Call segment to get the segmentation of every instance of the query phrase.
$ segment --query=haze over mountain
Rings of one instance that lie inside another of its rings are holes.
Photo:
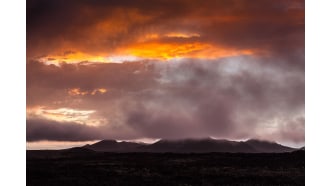
[[[246,141],[233,141],[221,139],[204,138],[202,139],[188,139],[172,140],[162,139],[154,143],[150,144],[139,143],[133,142],[118,142],[114,140],[103,140],[98,142],[94,144],[82,146],[81,148],[87,149],[100,152],[156,152],[191,153],[204,153],[213,152],[250,153],[276,153],[289,152],[297,150],[297,149],[281,145],[275,142],[264,141],[255,139],[251,139]]]

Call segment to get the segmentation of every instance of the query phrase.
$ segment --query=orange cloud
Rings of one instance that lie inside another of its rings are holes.
[[[86,62],[109,63],[120,63],[130,61],[136,61],[146,59],[153,59],[165,61],[170,60],[174,58],[198,58],[211,59],[234,56],[243,55],[252,55],[256,53],[256,50],[252,49],[242,49],[242,50],[230,48],[215,46],[211,44],[200,42],[183,43],[149,42],[142,43],[133,44],[123,48],[119,49],[114,53],[102,56],[79,52],[63,56],[50,55],[46,57],[41,58],[38,60],[47,64],[51,64],[58,65],[64,62],[72,64],[77,63]],[[69,94],[76,95],[84,95],[90,93],[76,89],[72,89]],[[260,48],[258,51],[261,52]]]
[[[81,95],[87,95],[88,93],[88,91],[82,91],[78,88],[72,88],[74,89],[70,89],[68,92],[68,94],[72,96]]]
[[[123,49],[125,53],[136,56],[146,58],[150,58],[165,59],[165,60],[177,57],[183,57],[188,56],[191,52],[202,50],[209,47],[209,45],[208,44],[200,43],[201,42],[189,43],[180,44],[174,43],[163,43],[152,42],[148,43],[140,43],[130,46],[129,46],[125,49]]]
[[[71,53],[60,55],[49,55],[45,57],[39,58],[39,61],[41,61],[47,64],[55,64],[55,65],[59,64],[63,62],[68,63],[78,63],[86,61],[91,62],[99,62],[103,63],[110,62],[108,58],[107,59],[104,53],[103,56],[95,54],[91,54],[80,52],[69,52]]]
[[[71,96],[79,96],[90,95],[103,94],[107,92],[107,89],[103,88],[93,89],[95,90],[89,91],[84,91],[79,88],[73,88],[68,90],[68,94]]]
[[[169,60],[173,58],[198,58],[211,59],[225,57],[241,55],[253,55],[256,51],[251,49],[250,50],[246,49],[242,50],[232,48],[216,46],[205,42],[187,42],[183,43],[169,42],[159,42],[155,41],[153,42],[139,43],[132,45],[125,47],[127,48],[122,49],[124,54],[136,56],[142,58],[148,58],[164,60]],[[180,36],[179,34],[174,36]]]
[[[158,34],[152,34],[145,37],[146,42],[140,42],[132,43],[124,47],[119,48],[111,53],[100,55],[93,55],[93,53],[74,52],[63,55],[51,55],[38,59],[47,64],[53,64],[57,65],[63,62],[68,63],[93,62],[102,63],[119,63],[127,61],[135,61],[145,59],[170,60],[174,58],[198,58],[213,59],[217,58],[241,55],[253,55],[256,51],[252,49],[237,49],[219,46],[204,42],[198,41],[191,42],[189,41],[182,42],[164,41],[160,40]],[[181,34],[172,34],[164,36],[169,37],[187,39],[191,37],[198,37],[194,36]],[[76,89],[72,89],[70,94],[84,95],[89,93]]]
[[[114,62],[110,56],[130,56],[142,58],[149,58],[165,60],[178,57],[216,58],[237,55],[251,55],[255,49],[264,50],[275,53],[282,52],[283,45],[289,49],[303,46],[304,34],[304,1],[300,0],[288,1],[266,1],[259,0],[253,3],[249,1],[210,1],[206,2],[179,0],[178,1],[150,2],[139,1],[125,2],[110,2],[79,1],[61,2],[55,7],[49,6],[44,7],[42,1],[35,1],[41,6],[35,6],[38,10],[28,8],[27,19],[27,56],[31,59],[47,56],[41,60],[49,64],[58,64],[62,62],[71,63],[77,63],[82,61],[110,63]],[[62,54],[69,50],[76,53]],[[283,50],[283,55],[287,54],[287,50]],[[81,17],[86,18],[81,22]]]
[[[103,88],[98,88],[100,89],[95,89],[89,94],[93,95],[98,94],[96,93],[103,94],[107,92],[107,89]]]
[[[184,33],[172,32],[164,35],[167,37],[170,37],[183,38],[200,37],[201,36],[197,33]]]

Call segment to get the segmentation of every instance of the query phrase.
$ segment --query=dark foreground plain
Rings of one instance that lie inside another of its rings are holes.
[[[284,153],[205,153],[201,154],[195,153],[123,153],[95,152],[82,150],[72,151],[27,151],[27,185],[30,186],[133,186],[170,186],[174,185],[181,186],[202,186],[225,185],[255,186],[262,185],[276,185],[280,186],[291,185],[305,185],[305,152],[300,150],[299,151]]]

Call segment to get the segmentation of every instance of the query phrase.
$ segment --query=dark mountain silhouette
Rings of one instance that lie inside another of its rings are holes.
[[[118,142],[115,140],[104,140],[100,141],[91,145],[86,145],[82,147],[88,149],[95,151],[108,152],[132,152],[137,151],[138,147],[144,146],[146,144],[140,143],[128,142],[122,141],[124,142]]]
[[[163,139],[156,142],[152,144],[147,144],[131,142],[118,142],[114,140],[103,140],[94,144],[90,145],[86,145],[80,148],[88,149],[94,151],[107,152],[162,152],[185,153],[200,153],[215,152],[250,153],[272,153],[291,152],[297,150],[297,149],[284,146],[274,142],[264,141],[260,140],[252,139],[245,141],[238,141],[220,140],[209,138],[202,139],[192,139],[170,140]]]
[[[251,140],[247,140],[245,143],[251,146],[258,152],[272,153],[281,152],[291,152],[298,149],[284,146],[279,144],[275,142],[263,141],[265,140],[249,139]]]
[[[83,147],[72,147],[74,148],[65,149],[61,150],[64,152],[71,153],[92,153],[96,151]]]

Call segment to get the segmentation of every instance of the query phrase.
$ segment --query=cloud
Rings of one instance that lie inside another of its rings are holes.
[[[27,54],[29,58],[44,56],[68,61],[67,51],[74,51],[79,56],[72,54],[68,57],[72,60],[106,61],[106,57],[113,55],[135,55],[139,57],[164,59],[176,57],[199,57],[203,58],[212,57],[220,57],[250,53],[256,55],[266,55],[279,58],[300,55],[304,53],[304,0],[293,1],[259,0],[253,1],[243,0],[239,1],[227,0],[220,1],[210,0],[205,2],[180,0],[176,1],[148,1],[142,0],[132,1],[128,0],[120,1],[99,1],[77,0],[68,1],[60,0],[41,1],[37,0],[30,0],[27,4]],[[298,60],[290,60],[294,65],[303,68],[305,64]],[[194,35],[199,37],[165,37],[173,33],[183,36]]]
[[[290,142],[293,143],[302,144],[305,140],[305,117],[295,117],[291,118],[287,118],[287,120],[282,121],[278,121],[278,123],[279,127],[273,128],[269,128],[268,130],[260,131],[260,135],[262,135],[262,136],[266,134],[271,138],[278,141]]]
[[[177,64],[167,64],[163,66],[164,72],[159,80],[160,84],[157,89],[151,90],[147,93],[138,94],[134,100],[138,103],[130,105],[126,111],[128,114],[128,119],[127,124],[142,132],[148,137],[169,138],[175,138],[203,136],[211,136],[223,138],[248,138],[257,136],[257,132],[265,127],[269,122],[275,126],[275,130],[282,130],[283,126],[273,122],[274,119],[279,119],[291,126],[291,117],[304,115],[304,83],[303,74],[298,70],[294,72],[266,65],[246,59],[242,60],[231,61],[206,62],[202,63],[197,61],[193,62],[181,62]],[[269,136],[263,135],[264,138],[270,138]],[[289,134],[287,137],[291,138]]]
[[[148,138],[171,138],[212,136],[221,138],[240,139],[254,137],[297,143],[304,142],[305,59],[304,38],[305,6],[302,0],[287,1],[269,0],[250,0],[168,1],[124,0],[120,1],[104,0],[95,1],[83,0],[66,1],[62,0],[29,0],[27,4],[27,110],[40,106],[48,110],[56,110],[63,108],[78,110],[93,110],[98,117],[105,118],[105,124],[97,127],[78,125],[68,122],[28,118],[27,132],[30,140],[90,140],[106,138],[125,139]]]
[[[115,97],[119,95],[123,92],[136,91],[151,88],[155,82],[155,77],[157,77],[157,72],[152,70],[154,65],[149,63],[138,62],[134,63],[114,64],[101,64],[87,65],[63,64],[60,66],[48,65],[35,61],[31,61],[27,63],[27,105],[40,105],[60,101],[64,102],[67,100],[78,100],[81,98],[72,96],[72,90],[78,90],[86,93],[86,99],[90,99],[92,95],[96,99],[111,97]],[[106,89],[106,92],[96,93],[95,90],[101,90]]]
[[[45,140],[68,141],[83,141],[99,139],[102,133],[98,128],[84,125],[76,124],[71,122],[63,123],[51,120],[37,119],[27,120],[27,141],[38,141]]]
[[[271,140],[300,142],[304,140],[304,130],[296,130],[291,133],[289,127],[298,127],[292,118],[304,117],[304,73],[299,67],[295,70],[273,65],[272,63],[264,63],[263,58],[242,56],[215,60],[204,60],[184,59],[167,63],[149,62],[138,62],[119,64],[96,64],[92,65],[66,64],[61,66],[47,65],[38,62],[28,63],[28,90],[28,106],[46,105],[51,108],[70,108],[90,110],[95,110],[99,117],[106,118],[107,122],[101,128],[92,130],[105,132],[108,138],[122,139],[147,138],[167,138],[200,137],[212,136],[222,138],[239,139],[257,137]],[[98,87],[103,87],[110,91],[101,94],[76,96],[68,94],[69,87],[83,87],[86,91],[90,92]],[[55,74],[65,77],[65,81],[58,78]],[[99,135],[97,139],[103,139],[105,135]],[[300,121],[299,126],[305,123]],[[273,127],[269,132],[268,127]]]

